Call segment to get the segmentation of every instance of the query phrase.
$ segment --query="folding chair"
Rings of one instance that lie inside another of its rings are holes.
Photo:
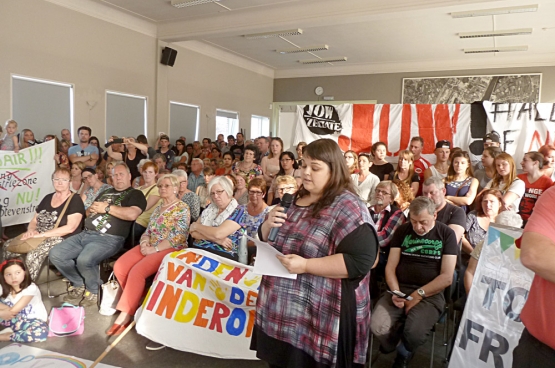
[[[56,295],[51,295],[50,290],[50,272],[51,272],[50,268],[51,264],[50,262],[49,255],[47,255],[45,261],[46,266],[47,270],[47,282],[46,280],[47,288],[47,294],[48,298],[55,298],[68,293],[67,289],[66,291]],[[61,279],[63,278],[57,278],[53,280],[52,281],[62,280]]]
[[[436,328],[439,323],[443,320],[445,324],[443,334],[445,350],[445,360],[447,360],[449,349],[447,336],[449,325],[450,318],[449,317],[449,312],[453,305],[453,295],[457,292],[458,278],[456,271],[453,276],[453,281],[450,287],[449,287],[444,290],[445,306],[443,311],[440,315],[437,321],[432,328],[432,342],[430,360],[430,368],[433,368],[434,355],[435,349],[435,338]]]

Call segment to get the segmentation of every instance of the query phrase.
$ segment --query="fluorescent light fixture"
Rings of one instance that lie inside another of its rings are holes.
[[[218,2],[221,0],[171,0],[171,5],[177,8],[181,8],[186,7],[199,5],[216,2]]]
[[[302,35],[303,32],[302,29],[293,29],[291,30],[287,30],[271,32],[261,33],[243,35],[243,37],[247,38],[248,39],[262,39],[275,37],[284,36],[289,36]]]
[[[497,8],[470,11],[456,12],[451,13],[452,18],[462,18],[483,16],[500,15],[520,13],[531,12],[536,12],[538,8],[538,4],[534,4],[532,5],[520,6]]]
[[[333,58],[329,58],[315,59],[311,59],[299,60],[298,62],[302,64],[314,64],[325,63],[342,62],[347,61],[347,57],[337,57]]]
[[[298,53],[305,52],[324,51],[329,49],[329,45],[315,45],[317,46],[313,46],[301,48],[292,48],[288,49],[276,50],[276,52],[283,54]]]
[[[497,31],[491,31],[469,32],[459,33],[459,38],[463,39],[472,38],[493,37],[504,36],[527,35],[531,35],[533,30],[532,28],[524,28],[522,29],[503,30]]]
[[[483,48],[479,48],[463,49],[464,53],[468,54],[479,53],[490,53],[505,52],[526,51],[528,50],[528,46],[511,46],[509,47],[495,47]]]

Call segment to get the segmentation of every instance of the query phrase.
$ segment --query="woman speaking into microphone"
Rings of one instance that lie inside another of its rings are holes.
[[[269,363],[270,367],[363,367],[366,361],[367,346],[369,339],[370,302],[369,289],[369,272],[375,260],[378,247],[377,238],[367,209],[355,193],[345,161],[337,143],[329,139],[319,139],[303,148],[302,185],[287,212],[279,205],[270,212],[267,219],[259,229],[259,238],[266,242],[272,228],[280,227],[275,240],[269,243],[285,255],[279,259],[289,272],[298,275],[296,280],[263,275],[260,287],[251,348],[257,351],[257,357]]]

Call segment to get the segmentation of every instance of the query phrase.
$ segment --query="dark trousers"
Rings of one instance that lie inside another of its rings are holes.
[[[394,351],[401,340],[408,351],[413,352],[427,341],[429,335],[434,325],[438,320],[441,313],[445,305],[445,301],[443,292],[423,299],[406,314],[403,308],[399,308],[393,304],[391,294],[385,293],[378,301],[372,313],[371,330],[380,343],[382,351],[386,352],[390,352]],[[402,292],[409,294],[415,289],[401,286],[400,287]]]
[[[540,341],[530,334],[526,328],[525,328],[519,341],[519,345],[513,350],[513,361],[512,368],[551,368],[555,367],[555,350]]]

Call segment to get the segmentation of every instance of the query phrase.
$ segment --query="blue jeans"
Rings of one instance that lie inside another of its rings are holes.
[[[55,246],[51,249],[49,254],[50,260],[56,267],[71,283],[75,287],[80,287],[85,285],[87,290],[94,294],[98,294],[100,286],[102,282],[100,278],[99,265],[102,261],[117,253],[123,246],[125,238],[119,236],[104,234],[95,231],[86,230],[65,240]]]

